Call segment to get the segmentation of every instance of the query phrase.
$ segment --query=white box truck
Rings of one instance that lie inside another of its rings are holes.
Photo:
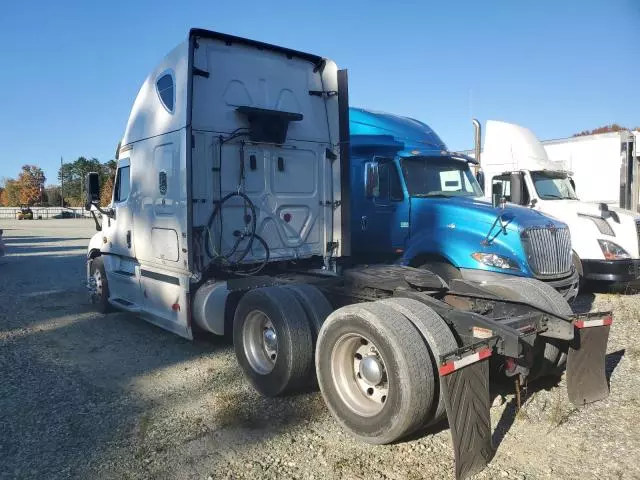
[[[576,186],[576,192],[583,202],[604,203],[637,212],[640,211],[640,132],[621,131],[544,141],[542,142],[548,157],[553,162],[564,165],[566,170],[571,172]]]
[[[551,161],[544,147],[531,131],[521,126],[499,121],[487,121],[484,146],[481,156],[481,166],[484,177],[485,194],[502,193],[507,201],[527,206],[565,222],[570,227],[575,266],[583,281],[599,281],[617,285],[636,285],[640,275],[639,220],[637,213],[602,203],[598,204],[582,201],[583,197],[606,199],[612,196],[611,181],[619,175],[619,164],[609,166],[593,164],[588,172],[582,167],[576,177],[565,161]],[[600,178],[603,184],[601,196],[599,182]]]
[[[458,479],[482,469],[492,456],[489,404],[489,356],[501,373],[521,380],[559,373],[566,365],[568,396],[577,406],[607,397],[608,388],[604,370],[607,339],[612,320],[610,312],[574,315],[558,291],[535,279],[516,278],[480,284],[462,280],[445,281],[429,271],[374,260],[365,265],[350,260],[349,118],[346,72],[319,56],[197,28],[150,73],[136,98],[118,153],[118,167],[111,206],[100,209],[103,219],[89,245],[87,255],[87,281],[93,301],[103,313],[113,308],[132,312],[157,325],[190,339],[195,328],[219,335],[232,334],[238,363],[255,389],[271,397],[307,388],[315,377],[331,414],[355,437],[371,443],[389,443],[447,416],[452,434]],[[89,210],[99,199],[98,174],[87,175],[87,203]]]

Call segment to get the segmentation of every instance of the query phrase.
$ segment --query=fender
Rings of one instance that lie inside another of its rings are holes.
[[[512,231],[508,231],[506,235],[502,232],[487,245],[485,245],[486,234],[463,228],[442,228],[428,229],[422,228],[407,241],[407,247],[400,263],[410,266],[417,257],[425,255],[432,255],[442,257],[457,268],[476,269],[508,273],[521,276],[534,276],[524,260],[526,256],[522,248],[519,235]],[[471,255],[476,252],[494,253],[508,258],[516,262],[520,268],[519,272],[507,271],[483,265],[474,260]]]
[[[93,259],[101,254],[101,250],[103,243],[103,234],[100,232],[96,232],[91,238],[88,246],[87,253],[87,259]]]

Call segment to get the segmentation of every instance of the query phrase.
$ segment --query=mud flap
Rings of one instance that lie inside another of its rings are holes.
[[[487,349],[484,354],[480,352],[464,357],[460,360],[447,362],[440,367],[445,405],[454,448],[456,477],[458,480],[466,478],[484,469],[493,456],[494,451],[492,445],[490,412],[489,377],[489,358],[491,351]]]
[[[605,371],[606,353],[609,331],[612,320],[610,316],[597,320],[576,321],[574,339],[570,346],[567,361],[567,389],[570,402],[577,406],[581,406],[604,399],[610,394]]]

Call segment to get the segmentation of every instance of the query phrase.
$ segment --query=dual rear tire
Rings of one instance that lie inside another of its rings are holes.
[[[395,441],[417,430],[430,420],[437,393],[436,376],[429,349],[415,325],[392,304],[379,302],[345,306],[329,316],[320,332],[316,352],[316,370],[320,387],[325,403],[338,422],[355,437],[368,443],[383,444]]]
[[[254,387],[262,394],[268,396],[278,396],[294,393],[308,388],[315,380],[313,355],[317,336],[322,323],[332,310],[328,301],[318,289],[309,285],[293,285],[284,287],[271,287],[254,289],[246,293],[239,302],[234,316],[233,333],[234,347],[239,364]]]
[[[421,303],[408,299],[393,299],[346,306],[333,312],[329,303],[318,289],[306,286],[296,286],[260,288],[248,292],[239,302],[234,319],[234,346],[239,363],[253,386],[266,397],[284,395],[307,389],[317,381],[326,405],[340,424],[354,436],[368,443],[383,444],[395,441],[427,425],[442,419],[445,413],[437,367],[439,356],[458,346],[449,328],[437,314]]]

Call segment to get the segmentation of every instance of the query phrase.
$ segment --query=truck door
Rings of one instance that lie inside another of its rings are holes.
[[[134,200],[131,194],[131,167],[130,162],[127,158],[119,161],[114,188],[112,206],[114,213],[114,218],[110,219],[104,232],[106,240],[104,262],[109,284],[111,298],[119,301],[127,307],[139,306],[139,268],[135,256],[133,237],[134,233],[133,222],[133,208]]]
[[[354,239],[353,250],[358,252],[390,256],[401,253],[408,234],[409,221],[408,210],[404,208],[404,196],[397,166],[392,158],[374,157],[373,161],[365,163],[365,192],[366,200],[362,204],[363,208],[359,213],[360,228],[355,228],[353,233]]]

